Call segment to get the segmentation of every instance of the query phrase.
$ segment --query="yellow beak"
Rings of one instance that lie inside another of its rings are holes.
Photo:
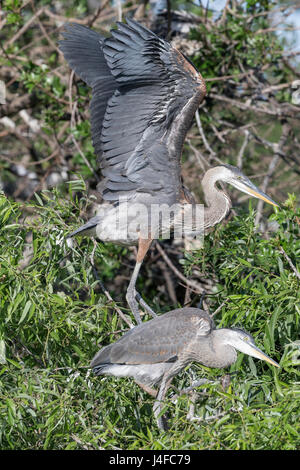
[[[279,205],[265,194],[266,193],[261,192],[257,192],[254,190],[250,188],[248,188],[249,193],[250,193],[257,198],[258,198],[276,207],[279,207]]]
[[[280,366],[278,363],[264,353],[257,347],[253,345],[251,345],[253,358],[254,357],[261,359],[273,365],[274,366],[279,368]]]

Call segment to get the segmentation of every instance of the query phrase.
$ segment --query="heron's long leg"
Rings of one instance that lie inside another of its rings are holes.
[[[135,319],[138,324],[142,323],[141,320],[139,310],[138,303],[136,299],[136,291],[135,286],[139,271],[142,263],[140,262],[136,262],[136,263],[130,282],[128,286],[126,295],[126,299],[131,310],[135,318]]]
[[[137,292],[135,287],[138,275],[145,256],[151,244],[152,239],[140,239],[138,247],[137,260],[126,294],[126,299],[133,314],[138,324],[142,323],[141,322],[137,298],[141,304],[152,316],[157,316],[153,311],[141,297],[139,293]]]
[[[158,391],[153,388],[135,380],[136,383],[145,391],[150,395],[155,398],[156,398]]]
[[[145,301],[137,291],[136,293],[136,298],[138,302],[139,302],[141,306],[145,308],[145,309],[152,317],[156,317],[157,315]]]
[[[188,394],[196,389],[201,386],[207,383],[213,383],[213,381],[208,379],[201,379],[194,381],[190,386],[178,391],[180,392],[173,396],[172,397],[172,401],[178,400],[177,399],[178,397],[185,394]]]
[[[186,362],[183,362],[179,360],[175,362],[172,368],[164,374],[153,408],[154,415],[157,421],[159,429],[164,430],[168,428],[166,419],[162,416],[158,416],[161,412],[162,408],[162,402],[164,399],[167,391],[171,383],[173,378],[177,373],[181,371],[186,364]]]

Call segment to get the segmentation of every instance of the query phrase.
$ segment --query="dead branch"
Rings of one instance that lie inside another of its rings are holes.
[[[167,264],[178,278],[182,281],[184,282],[185,286],[188,286],[194,289],[196,292],[201,293],[204,291],[203,287],[196,281],[188,279],[176,268],[168,256],[159,243],[160,242],[156,242],[155,245],[157,249]]]
[[[299,272],[292,262],[290,258],[285,251],[281,245],[279,248],[279,250],[283,255],[293,271],[298,279],[300,280],[300,274]]]

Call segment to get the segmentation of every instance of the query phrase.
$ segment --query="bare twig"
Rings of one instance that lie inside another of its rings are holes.
[[[6,43],[5,48],[16,42],[20,36],[22,36],[37,18],[44,13],[45,9],[44,7],[41,7],[23,26],[23,27],[19,29],[17,33]]]
[[[295,107],[289,106],[290,109],[279,107],[279,106],[275,109],[270,109],[270,104],[267,106],[254,106],[247,103],[243,102],[221,95],[214,93],[210,93],[210,97],[230,104],[242,110],[247,110],[252,111],[256,113],[261,113],[273,116],[278,116],[282,117],[284,116],[289,117],[293,117],[296,119],[300,119],[299,112],[299,108]]]
[[[279,248],[279,250],[283,255],[293,271],[298,279],[300,280],[300,274],[299,272],[292,262],[290,258],[285,251],[281,245]]]
[[[187,279],[174,265],[159,243],[157,241],[156,243],[156,247],[159,252],[169,267],[171,268],[175,275],[185,283],[185,285],[189,286],[195,290],[196,292],[201,293],[204,291],[203,287],[196,281]]]
[[[206,167],[209,167],[210,165],[200,151],[194,147],[189,139],[187,139],[189,146],[193,151],[196,158],[198,162],[200,167],[201,167],[202,171],[206,171]]]
[[[116,5],[117,15],[118,21],[122,22],[122,5],[121,0],[116,0]]]
[[[134,326],[131,321],[127,319],[127,318],[114,302],[110,294],[102,282],[100,278],[94,262],[94,256],[97,245],[97,243],[95,239],[93,239],[94,246],[92,252],[90,256],[90,260],[94,275],[98,282],[103,292],[106,296],[109,301],[114,303],[114,307],[118,314],[125,322],[131,328],[135,327]]]
[[[215,312],[211,314],[211,317],[213,317],[219,313],[223,307],[227,302],[230,299],[226,299],[226,300],[222,302],[222,304],[214,311]]]
[[[208,142],[204,133],[198,109],[195,114],[196,120],[197,125],[201,136],[204,144],[206,148],[212,156],[216,157],[216,152],[211,148]]]
[[[191,290],[189,286],[187,286],[185,292],[184,303],[184,307],[186,306],[190,306],[191,302]]]
[[[248,130],[245,130],[244,132],[245,138],[244,136],[244,140],[239,152],[237,159],[237,167],[241,169],[242,167],[243,160],[243,156],[244,152],[249,140],[250,135]]]
[[[132,322],[126,317],[116,304],[102,282],[100,278],[97,270],[91,259],[91,263],[94,275],[102,290],[105,295],[109,301],[113,303],[113,306],[122,320],[132,329],[134,326]]]
[[[266,192],[268,186],[279,160],[280,156],[284,154],[282,148],[288,136],[289,130],[290,128],[288,122],[283,122],[282,130],[282,134],[280,138],[278,143],[268,143],[274,152],[274,155],[270,163],[268,168],[268,172],[263,181],[262,188],[263,191]],[[262,213],[262,210],[264,202],[260,199],[257,206],[257,211],[255,221],[255,225],[258,225],[260,221]],[[268,141],[263,141],[266,142]]]
[[[102,12],[106,9],[109,4],[110,0],[105,0],[105,1],[101,3],[101,4],[96,11],[94,15],[87,23],[90,28],[99,17]]]
[[[223,137],[213,123],[209,123],[210,126],[217,137],[222,143],[226,143],[225,139]]]
[[[71,129],[75,129],[75,113],[77,105],[76,101],[72,106],[72,86],[74,74],[73,70],[70,75],[69,86],[69,103],[71,115]],[[80,154],[85,163],[90,170],[91,172],[94,176],[97,182],[101,181],[97,173],[92,166],[82,151],[75,137],[73,131],[71,134],[71,138],[77,150]]]
[[[226,81],[230,79],[248,77],[254,74],[254,71],[252,70],[248,72],[238,73],[239,74],[224,75],[220,77],[213,77],[205,79],[206,82],[211,82]]]
[[[288,26],[283,28],[283,27],[278,28],[279,24],[283,23],[281,19],[275,27],[272,27],[258,30],[254,33],[257,34],[265,34],[269,32],[280,31],[298,31],[300,28],[300,27],[292,26],[288,27]]]
[[[289,83],[284,83],[282,84],[269,86],[261,90],[261,94],[265,94],[271,92],[288,88],[292,88],[291,87],[293,83],[294,82],[287,82]],[[284,59],[283,60],[285,63]],[[294,73],[296,72],[295,70]]]
[[[271,178],[274,172],[276,167],[279,160],[279,154],[275,154],[270,163],[268,169],[268,173],[265,177],[263,181],[262,188],[263,191],[266,192]],[[262,209],[264,204],[263,200],[259,199],[257,206],[257,211],[255,219],[255,225],[258,225],[260,221],[262,214]]]
[[[166,265],[163,261],[159,261],[158,264],[158,265],[162,272],[165,279],[168,292],[170,298],[173,304],[176,305],[177,303],[177,298],[175,289],[170,274]]]
[[[201,386],[208,383],[214,383],[214,381],[208,379],[202,378],[204,379],[200,379],[194,382],[188,387],[185,388],[179,391],[179,393],[171,397],[172,402],[175,402],[179,397],[183,395],[188,394],[192,391]]]

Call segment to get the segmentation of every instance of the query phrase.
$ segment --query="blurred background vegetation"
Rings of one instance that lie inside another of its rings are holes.
[[[298,27],[286,21],[300,4],[265,0],[225,1],[218,10],[213,7],[216,2],[186,1],[92,1],[4,0],[0,12],[0,79],[5,86],[0,87],[0,242],[0,449],[299,449],[299,286],[300,222],[299,199],[299,166],[300,70],[297,51],[291,49],[290,34]],[[229,217],[206,236],[203,249],[188,251],[183,242],[161,241],[151,249],[138,280],[138,288],[152,308],[161,313],[185,305],[196,306],[205,291],[204,306],[212,313],[221,306],[214,319],[218,327],[238,326],[250,332],[264,351],[282,365],[278,370],[240,354],[237,363],[228,371],[211,370],[198,364],[192,365],[173,382],[177,389],[190,385],[192,378],[202,376],[215,380],[193,398],[183,395],[172,401],[172,392],[166,406],[172,419],[170,432],[159,433],[152,415],[152,400],[129,379],[93,377],[88,364],[98,348],[115,340],[128,328],[118,315],[116,306],[129,316],[124,294],[134,265],[135,250],[78,238],[72,248],[66,245],[65,236],[91,216],[100,199],[95,187],[101,177],[91,143],[89,115],[90,89],[72,74],[56,45],[65,21],[76,21],[107,35],[113,23],[127,15],[137,19],[161,36],[169,39],[194,62],[207,82],[208,94],[188,134],[184,149],[182,170],[184,181],[199,202],[203,201],[200,182],[203,173],[211,166],[226,162],[238,166],[260,187],[282,206],[276,212],[228,187],[234,207]],[[91,259],[95,260],[99,274],[113,300],[103,294],[91,270]],[[187,415],[192,409],[197,419],[189,422]],[[230,373],[230,384],[224,387],[224,376]]]

